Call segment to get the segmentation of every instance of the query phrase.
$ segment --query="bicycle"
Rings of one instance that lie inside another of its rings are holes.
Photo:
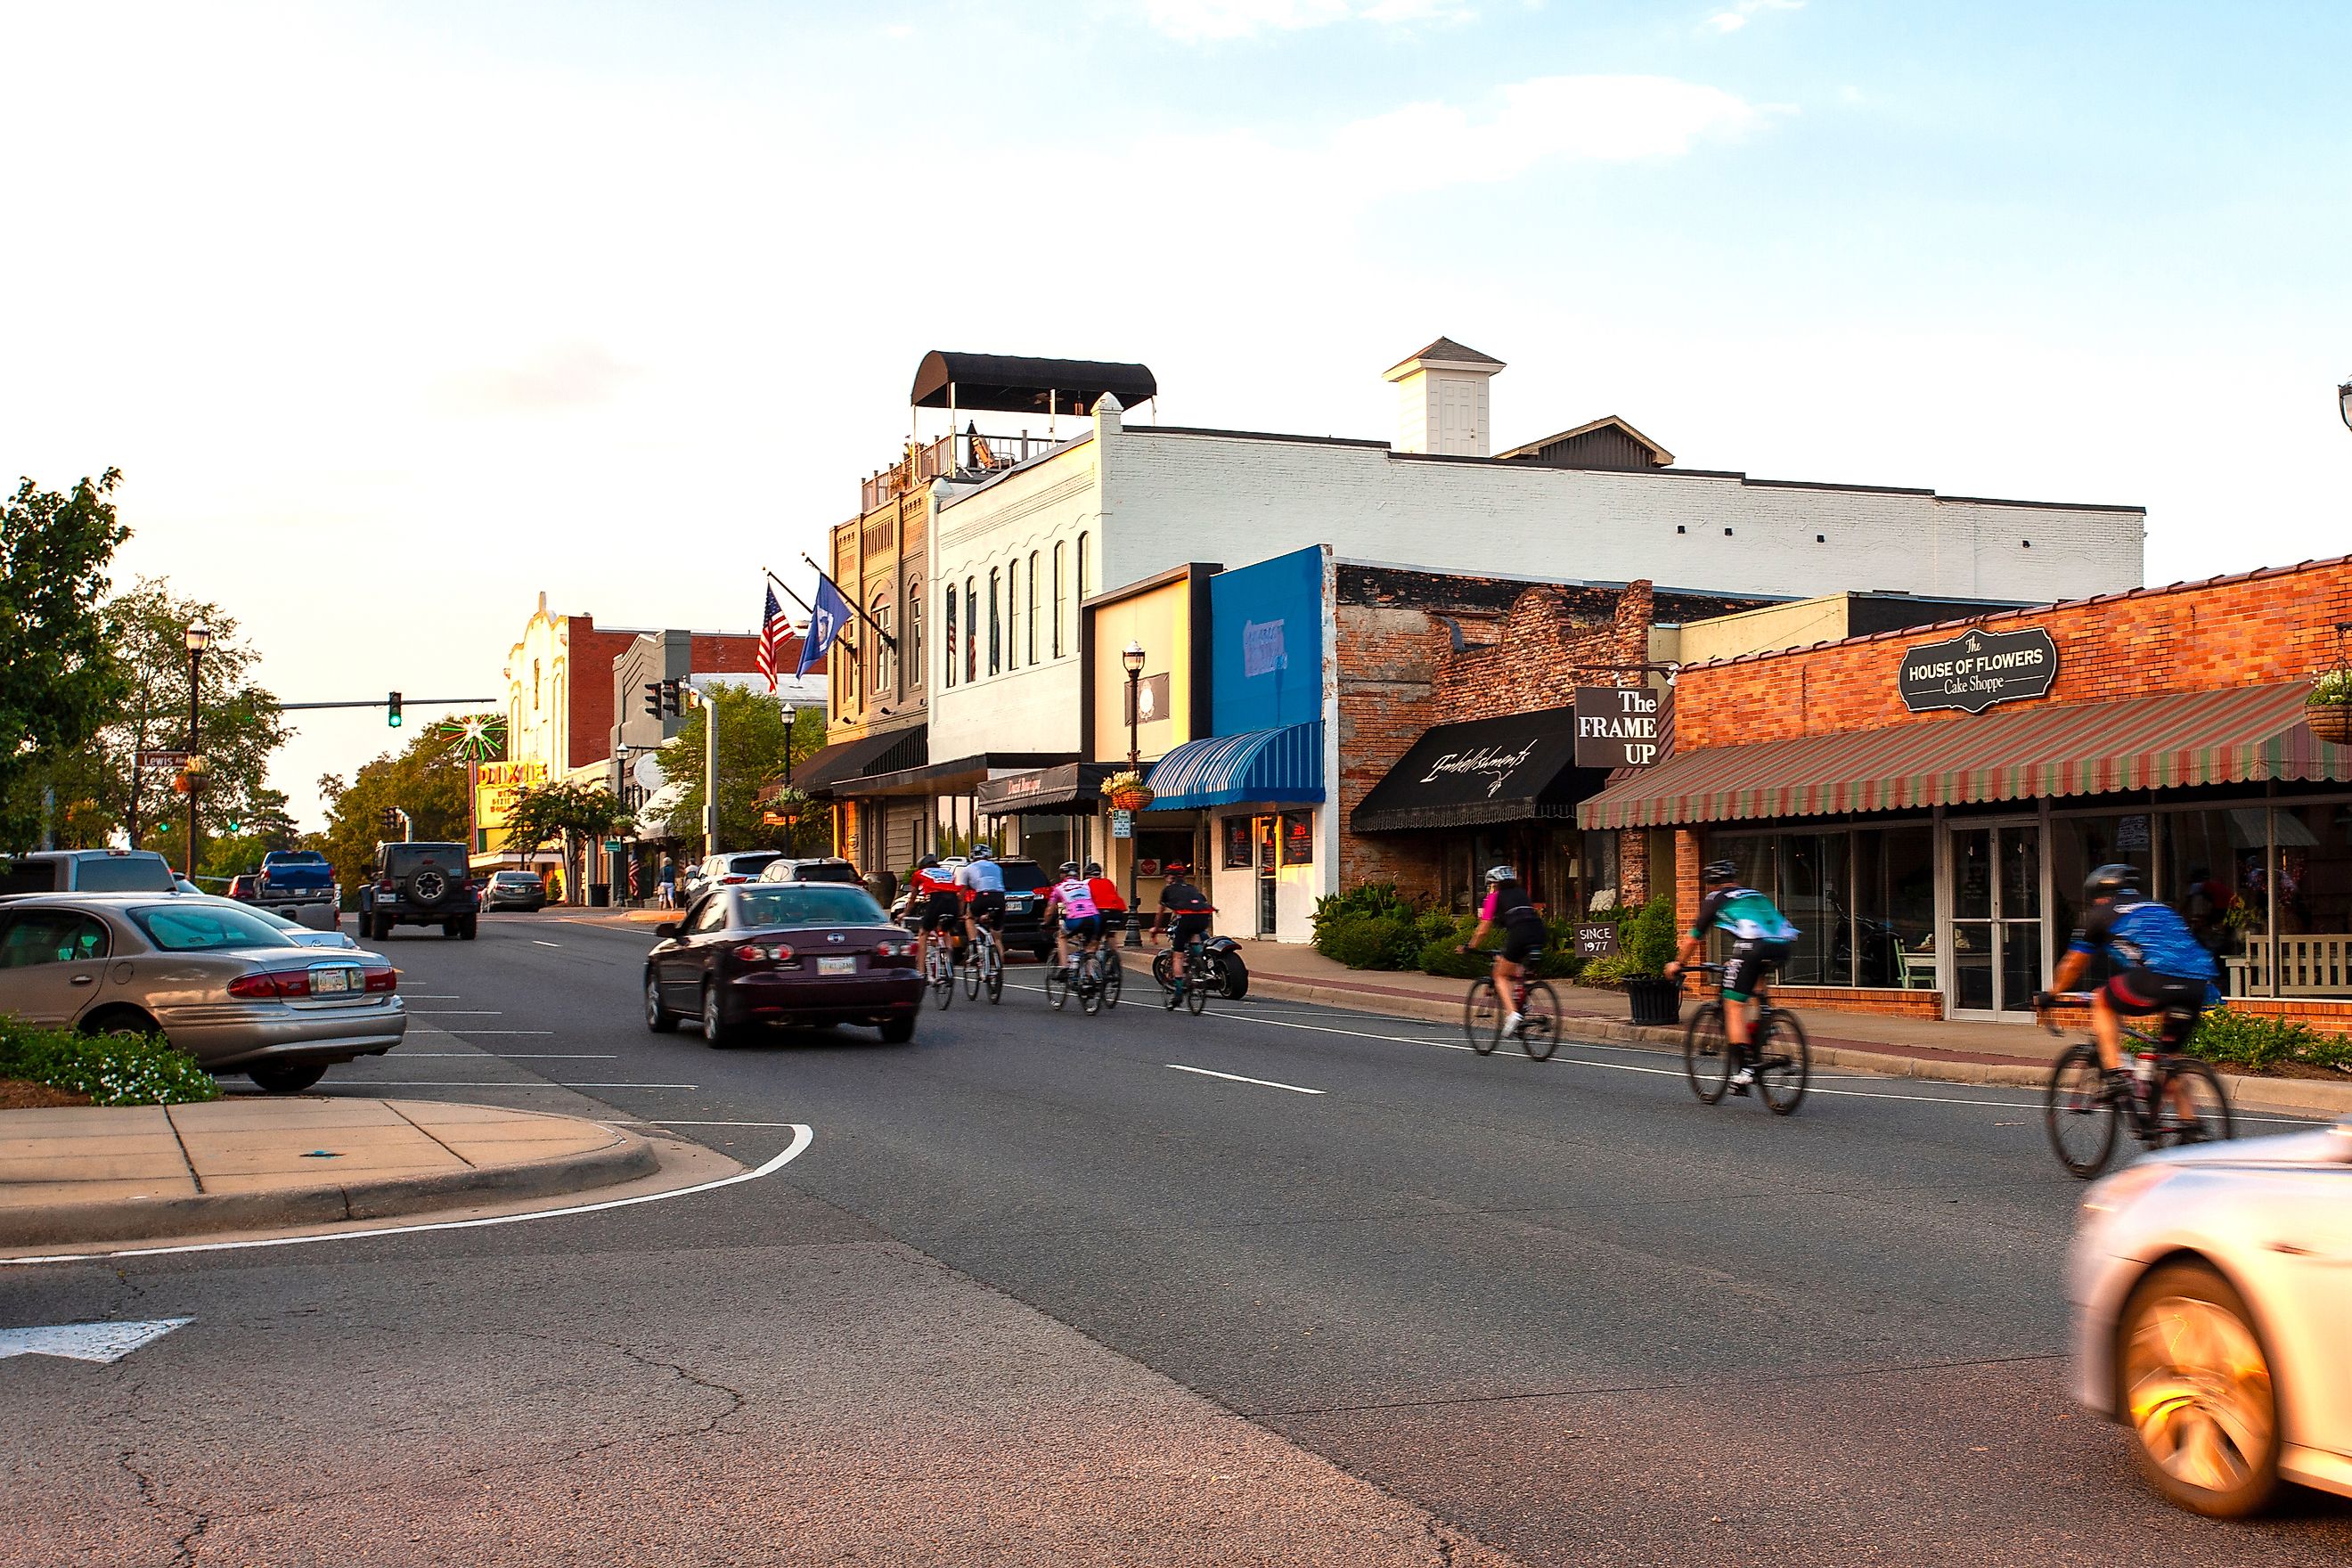
[[[2130,1068],[2119,1080],[2111,1080],[2101,1064],[2095,1043],[2080,1040],[2059,1053],[2045,1092],[2045,1126],[2053,1152],[2071,1174],[2084,1180],[2095,1178],[2112,1159],[2118,1119],[2126,1119],[2142,1146],[2153,1149],[2232,1139],[2234,1119],[2221,1078],[2207,1061],[2172,1050],[2167,1039],[2125,1025],[2122,1031],[2130,1043]],[[2055,1037],[2062,1032],[2044,1019],[2044,1026]]]
[[[952,1002],[955,980],[955,959],[946,942],[935,932],[922,937],[925,952],[925,980],[936,1005],[944,1011]]]
[[[1074,994],[1078,999],[1082,1012],[1094,1016],[1105,1006],[1116,1007],[1123,989],[1123,964],[1115,947],[1088,945],[1074,958],[1066,979],[1058,968],[1049,970],[1045,983],[1048,1003],[1059,1011]]]
[[[1195,1017],[1202,1014],[1210,992],[1224,988],[1221,963],[1207,951],[1205,935],[1196,935],[1181,949],[1185,967],[1181,983],[1174,974],[1172,951],[1154,956],[1153,973],[1165,992],[1164,1005],[1171,1012],[1181,1005]]]
[[[1724,1098],[1738,1065],[1749,1067],[1760,1099],[1775,1115],[1790,1115],[1801,1101],[1810,1080],[1810,1045],[1794,1013],[1771,1005],[1769,982],[1760,984],[1755,996],[1758,1016],[1745,1051],[1733,1051],[1726,1029],[1725,1004],[1719,994],[1698,1009],[1686,1026],[1684,1050],[1686,1078],[1695,1095],[1706,1105],[1717,1104]],[[1689,968],[1720,976],[1723,964],[1699,963]]]
[[[976,1000],[984,988],[992,1005],[1000,1003],[1003,985],[1003,971],[1002,951],[992,927],[983,922],[977,925],[974,936],[967,943],[962,963],[963,982],[967,998]]]
[[[1559,1041],[1561,1011],[1557,996],[1548,983],[1520,975],[1516,982],[1521,1022],[1516,1036],[1527,1057],[1538,1062],[1550,1058]],[[1465,1029],[1470,1047],[1480,1056],[1491,1055],[1502,1039],[1505,1013],[1500,993],[1490,973],[1473,981],[1465,1005]]]

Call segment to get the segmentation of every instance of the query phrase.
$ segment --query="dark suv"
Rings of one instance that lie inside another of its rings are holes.
[[[363,941],[382,941],[399,924],[439,925],[445,937],[476,938],[480,900],[469,872],[466,847],[456,843],[411,841],[381,843],[377,849],[372,879],[359,892],[358,913],[359,932]]]
[[[1053,879],[1034,860],[1022,858],[1001,858],[998,862],[1003,875],[1007,905],[1000,934],[1005,951],[1026,950],[1041,962],[1052,955],[1055,933],[1045,928],[1042,917],[1045,900]]]

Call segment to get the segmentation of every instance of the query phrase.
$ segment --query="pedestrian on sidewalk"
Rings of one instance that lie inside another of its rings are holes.
[[[663,863],[658,886],[658,907],[663,910],[672,910],[676,908],[677,872],[674,859],[666,858]]]

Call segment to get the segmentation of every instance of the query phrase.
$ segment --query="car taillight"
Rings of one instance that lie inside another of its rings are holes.
[[[897,942],[886,941],[877,944],[875,951],[878,956],[888,957],[912,956],[917,950],[916,943],[909,942]]]
[[[773,944],[744,943],[734,950],[737,959],[747,963],[790,963],[794,957],[793,950],[788,945]]]
[[[365,971],[364,990],[373,993],[390,993],[396,989],[397,976],[394,971],[388,968]]]
[[[397,891],[399,886],[395,880],[388,879],[380,881],[377,886],[377,891],[384,893],[394,893]]]
[[[267,999],[308,996],[310,993],[310,975],[305,971],[267,972],[236,977],[229,983],[228,991],[232,996],[248,999]]]

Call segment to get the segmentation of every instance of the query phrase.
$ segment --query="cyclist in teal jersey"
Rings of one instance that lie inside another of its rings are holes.
[[[1739,884],[1738,868],[1727,859],[1705,866],[1700,876],[1706,893],[1696,921],[1682,942],[1677,959],[1664,967],[1667,978],[1678,978],[1684,969],[1700,959],[1708,932],[1720,929],[1732,939],[1722,978],[1726,1031],[1742,1063],[1730,1081],[1734,1092],[1745,1095],[1755,1078],[1747,1056],[1754,1025],[1752,1000],[1771,970],[1787,962],[1799,931],[1767,896]]]

